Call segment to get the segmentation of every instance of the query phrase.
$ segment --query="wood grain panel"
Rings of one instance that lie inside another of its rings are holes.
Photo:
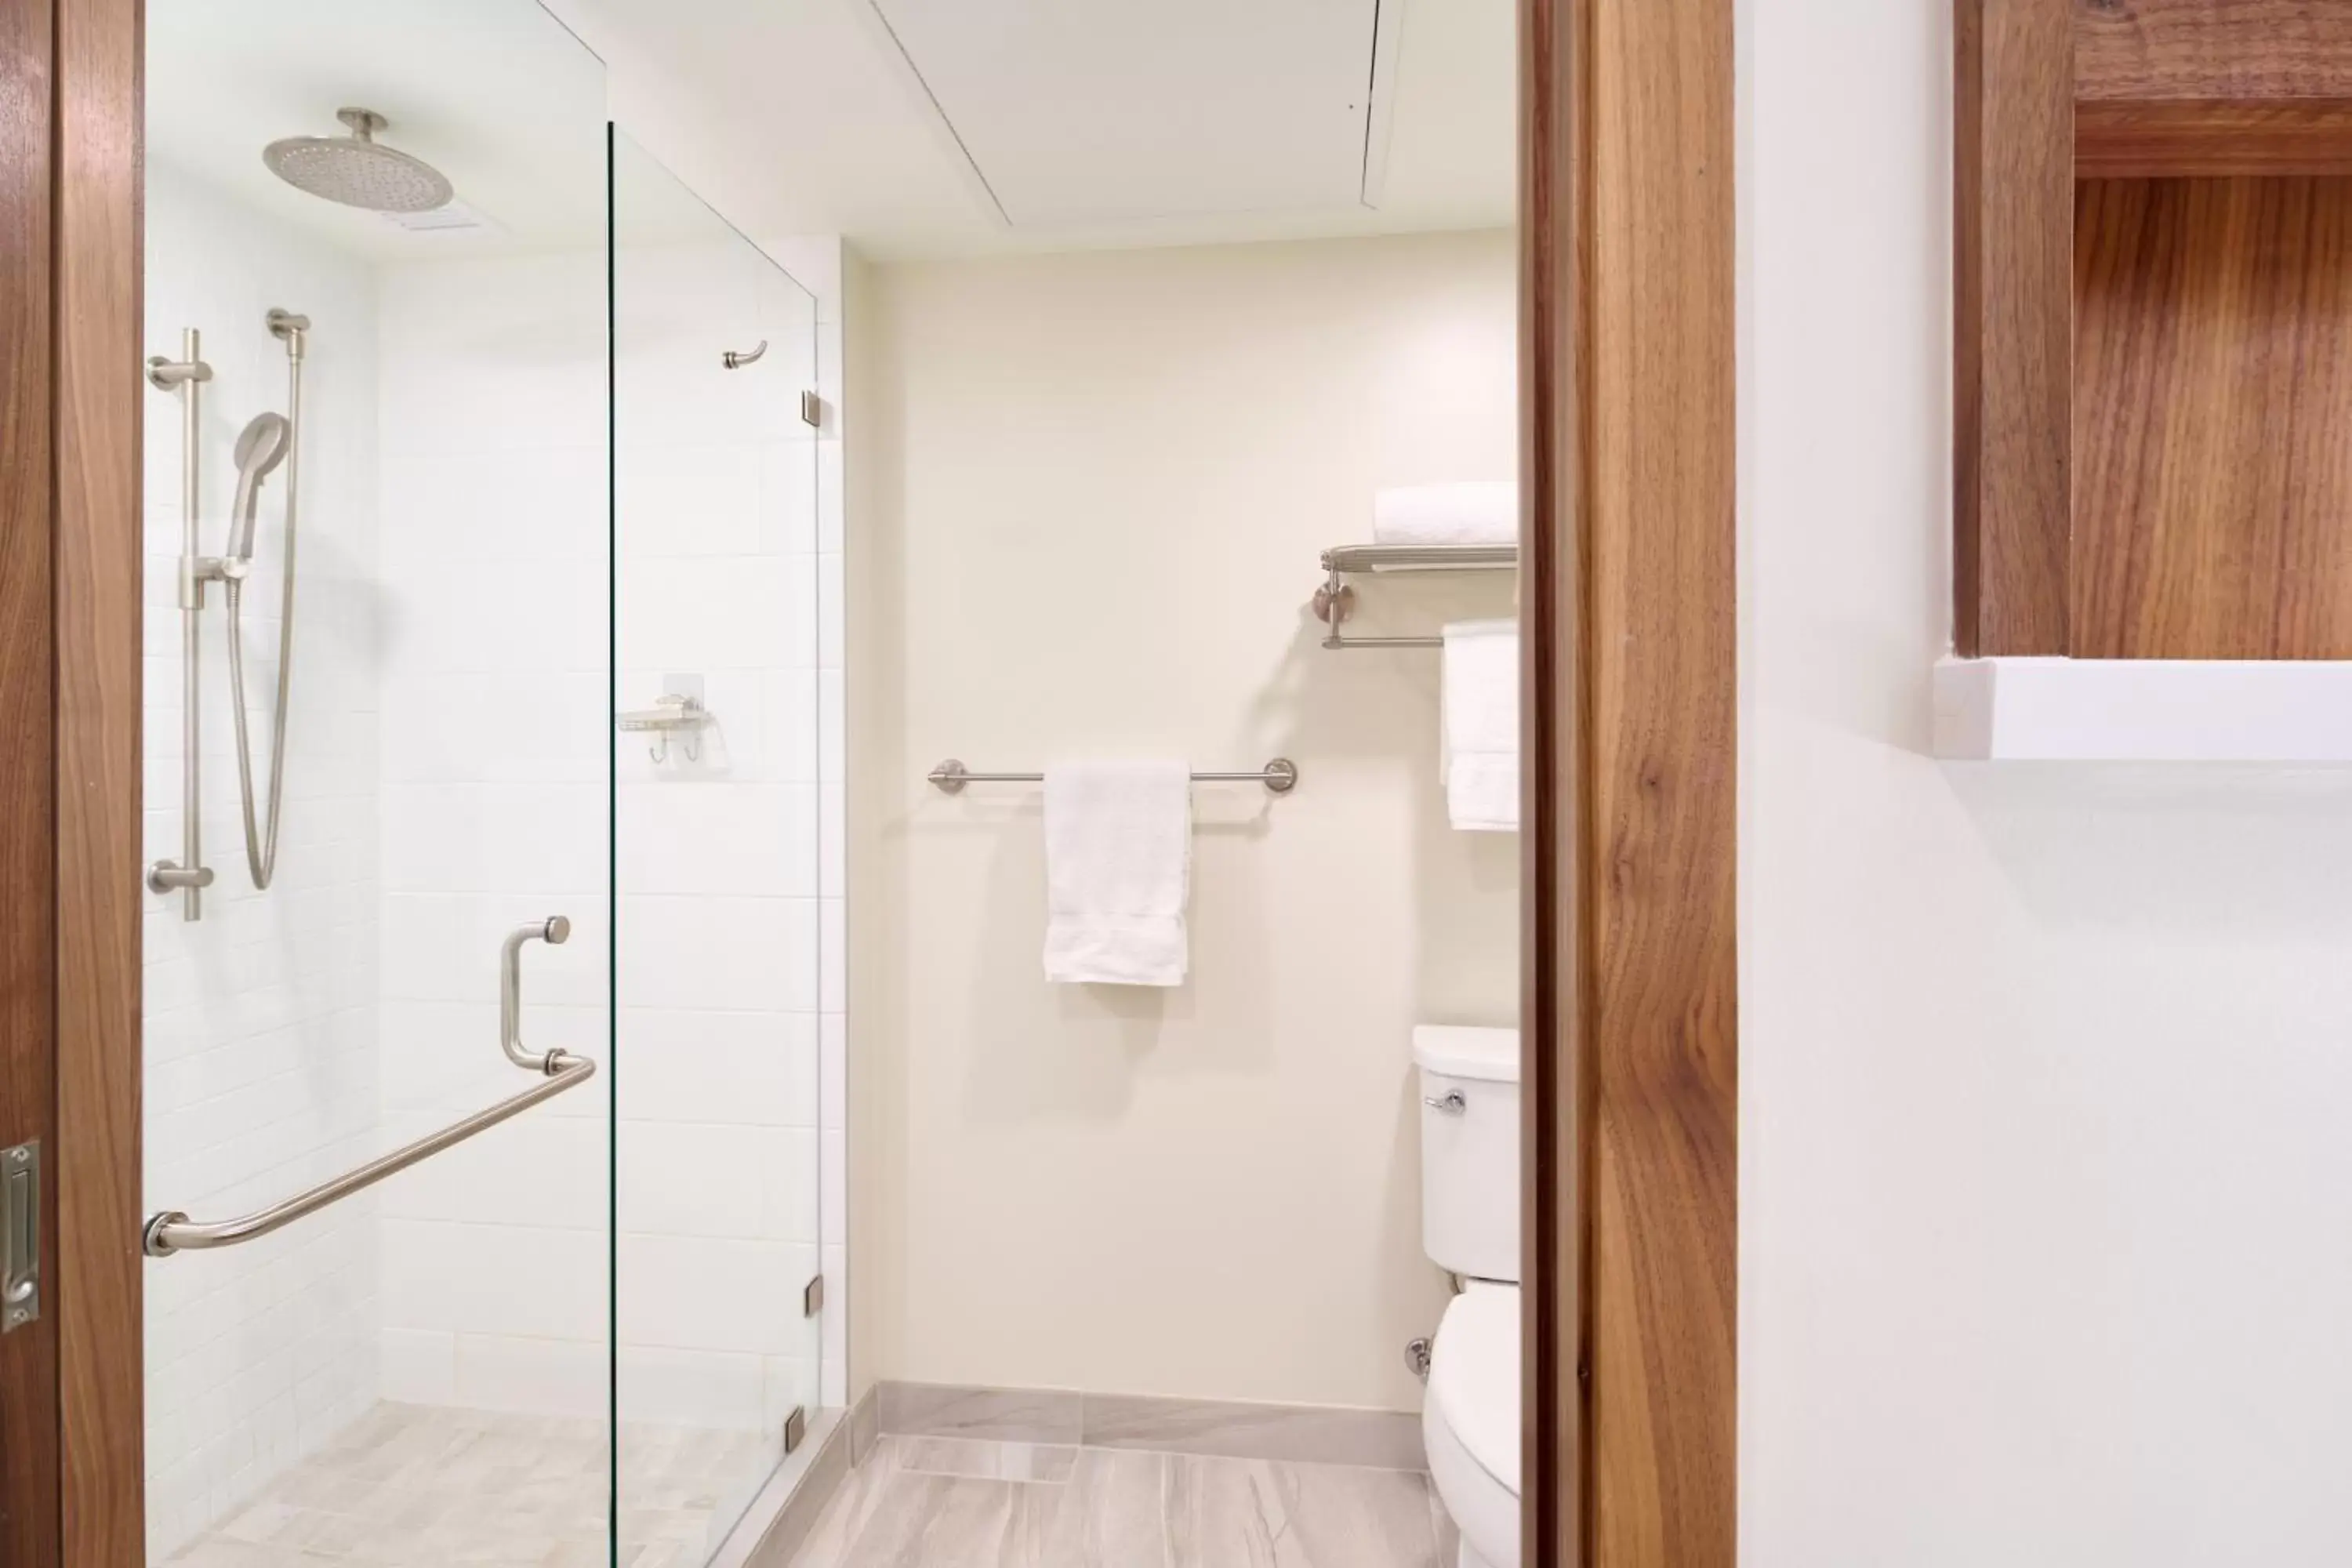
[[[2077,173],[2087,178],[2352,174],[2352,4],[2333,0],[2074,0]]]
[[[2352,5],[2344,0],[2073,0],[2075,97],[2085,102],[2175,103],[2352,100]]]
[[[57,0],[57,346],[58,974],[60,1373],[64,1407],[62,1536],[70,1568],[141,1568],[144,1559],[140,1214],[141,584],[141,248],[142,10],[139,0]]]
[[[2245,175],[2352,174],[2352,102],[2246,103],[2078,103],[2075,110],[2075,174],[2080,178],[2217,177]]]
[[[52,653],[51,263],[53,16],[47,0],[13,0],[0,9],[0,894],[8,913],[0,922],[0,1147],[37,1138],[54,1155],[54,763]],[[53,1193],[45,1193],[42,1273],[52,1288],[41,1320],[0,1336],[0,1563],[41,1568],[59,1562],[57,1251]]]
[[[1585,1562],[1584,1349],[1590,1336],[1582,1283],[1589,1226],[1580,1158],[1591,1141],[1580,1048],[1588,1040],[1579,835],[1589,737],[1579,718],[1590,709],[1576,682],[1586,668],[1580,648],[1586,421],[1580,345],[1587,329],[1582,237],[1589,232],[1590,89],[1594,0],[1519,0],[1520,401],[1522,740],[1521,882],[1522,1353],[1522,1557],[1528,1564],[1562,1568]]]
[[[1955,242],[1955,640],[1963,656],[2059,654],[2067,647],[2068,504],[2073,165],[2073,83],[2069,0],[1956,0]]]
[[[2081,658],[2352,658],[2352,180],[2086,182],[2081,188],[2078,231],[2073,652]]]
[[[1616,1568],[1730,1568],[1735,1560],[1737,1252],[1735,184],[1732,0],[1616,0],[1598,7],[1592,46],[1586,364],[1580,681],[1588,738],[1580,838],[1587,1002],[1580,1062],[1591,1100],[1582,1173],[1588,1193],[1587,1563]]]

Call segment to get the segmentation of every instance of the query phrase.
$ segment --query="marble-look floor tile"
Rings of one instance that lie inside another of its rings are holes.
[[[840,1561],[840,1568],[1013,1568],[1024,1562],[1027,1524],[1019,1483],[900,1471],[885,1479],[877,1508]]]
[[[171,1558],[172,1568],[446,1568],[450,1563],[528,1565],[531,1568],[602,1568],[611,1558],[609,1448],[602,1422],[387,1404],[375,1407],[213,1530]],[[620,1568],[698,1568],[732,1520],[726,1514],[781,1447],[772,1434],[625,1425],[621,1438]]]
[[[1404,1471],[1180,1456],[1171,1458],[1167,1501],[1171,1568],[1439,1568],[1425,1477]]]
[[[1069,1481],[1078,1450],[1075,1447],[913,1436],[899,1438],[894,1446],[899,1470],[1012,1481],[1057,1483]]]
[[[1453,1568],[1459,1558],[1461,1535],[1433,1483],[1427,1489],[1439,1563],[1445,1568]]]
[[[1418,1470],[1427,1467],[1419,1416],[1406,1413],[1090,1394],[1083,1396],[1081,1442],[1090,1447],[1150,1448],[1187,1454]]]
[[[816,1524],[790,1568],[1442,1568],[1439,1514],[1424,1475],[1411,1471],[1169,1455],[1149,1450],[1082,1447],[1072,1453],[1066,1479],[1057,1482],[994,1479],[987,1473],[936,1474],[914,1467],[927,1462],[951,1464],[967,1472],[1003,1472],[1034,1461],[1025,1455],[984,1452],[1015,1446],[963,1442],[934,1447],[929,1439],[883,1437],[871,1461],[849,1477]]]
[[[883,1499],[886,1483],[897,1471],[896,1447],[900,1439],[886,1436],[879,1437],[864,1464],[856,1468],[844,1479],[790,1561],[790,1568],[838,1568]]]
[[[1024,1493],[1032,1509],[1028,1542],[1033,1553],[1024,1568],[1168,1568],[1165,1510],[1169,1458],[1157,1453],[1082,1449],[1077,1452],[1069,1483],[1059,1489],[1030,1488]]]

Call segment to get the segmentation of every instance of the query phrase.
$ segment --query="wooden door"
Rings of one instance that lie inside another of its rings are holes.
[[[12,1568],[139,1568],[144,1560],[139,1223],[140,480],[141,0],[9,0],[0,10],[0,1152],[39,1140],[39,1315],[0,1335],[0,1561]]]
[[[0,7],[0,1150],[37,1142],[45,1155],[56,1147],[54,842],[52,341],[53,16],[48,0],[10,0]],[[0,1307],[0,1323],[39,1314],[0,1330],[0,1563],[38,1568],[58,1562],[58,1399],[54,1183],[44,1182],[38,1223],[39,1298]]]

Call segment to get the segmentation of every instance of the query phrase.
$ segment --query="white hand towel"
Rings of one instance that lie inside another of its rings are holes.
[[[1397,544],[1516,543],[1518,531],[1518,490],[1515,481],[1477,481],[1381,489],[1376,492],[1373,536],[1376,542]]]
[[[1188,970],[1188,942],[1184,913],[1188,894],[1191,833],[1189,766],[1172,762],[1104,762],[1048,766],[1045,778],[1045,833],[1049,909],[1044,957],[1046,978],[1055,983],[1175,986],[1183,983]]]
[[[1444,774],[1450,821],[1456,829],[1476,831],[1516,831],[1519,826],[1518,692],[1518,637],[1514,620],[1453,623],[1443,629]]]

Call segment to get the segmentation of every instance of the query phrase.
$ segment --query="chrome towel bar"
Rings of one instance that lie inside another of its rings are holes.
[[[1275,758],[1258,770],[1247,772],[1193,772],[1190,776],[1194,782],[1251,782],[1262,784],[1271,794],[1286,795],[1296,789],[1300,773],[1296,763],[1287,758]],[[950,759],[935,766],[927,776],[929,782],[946,794],[958,794],[971,783],[1040,783],[1045,775],[1041,773],[973,773],[959,760]]]

